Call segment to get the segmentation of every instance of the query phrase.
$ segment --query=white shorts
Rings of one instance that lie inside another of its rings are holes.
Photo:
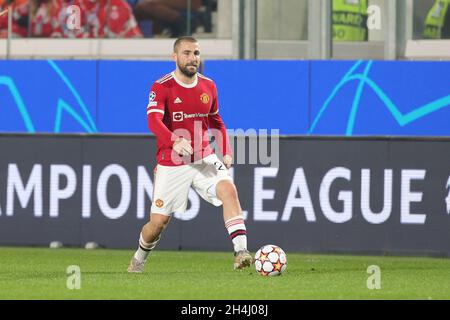
[[[221,206],[222,202],[216,197],[215,187],[218,182],[224,180],[232,180],[226,167],[214,153],[202,159],[200,163],[177,166],[163,166],[158,164],[155,170],[154,180],[153,201],[151,209],[151,213],[163,214],[168,216],[175,212],[181,213],[186,211],[188,200],[189,187],[193,187],[201,197],[210,203],[216,206]]]

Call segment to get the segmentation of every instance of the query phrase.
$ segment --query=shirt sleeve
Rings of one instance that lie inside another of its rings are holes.
[[[214,136],[216,144],[217,144],[223,156],[228,155],[232,156],[232,151],[227,132],[226,127],[219,113],[218,95],[216,86],[214,86],[214,93],[213,100],[210,112],[208,118],[209,122],[209,126],[212,130],[212,135]]]
[[[148,127],[156,136],[162,143],[168,146],[172,146],[175,141],[177,137],[173,132],[169,130],[163,122],[163,118],[165,113],[166,96],[167,96],[165,87],[155,82],[149,94],[149,102],[147,108]]]

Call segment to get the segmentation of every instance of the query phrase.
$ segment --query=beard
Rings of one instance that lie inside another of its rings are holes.
[[[178,67],[181,72],[182,73],[186,76],[190,78],[194,77],[197,74],[198,70],[198,66],[192,64],[184,65],[186,66],[181,66],[181,65],[177,63]],[[195,71],[192,71],[187,67],[191,66],[195,67]]]

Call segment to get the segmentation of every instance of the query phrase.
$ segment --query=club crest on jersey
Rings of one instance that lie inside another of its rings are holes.
[[[209,94],[204,93],[200,96],[200,101],[201,99],[202,103],[206,104],[208,103],[210,99],[208,95]]]
[[[150,102],[154,101],[156,97],[156,93],[153,91],[151,91],[149,95],[149,102]]]
[[[155,202],[155,205],[159,208],[163,207],[164,203],[163,200],[159,199],[158,198]]]

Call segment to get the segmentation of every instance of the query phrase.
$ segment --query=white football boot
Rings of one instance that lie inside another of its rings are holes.
[[[235,253],[234,266],[234,270],[239,269],[243,269],[249,267],[253,262],[253,258],[250,254],[248,250],[242,250],[240,251]]]
[[[130,273],[141,273],[144,271],[145,263],[146,261],[141,262],[139,261],[133,256],[132,260],[131,260],[127,270]]]

